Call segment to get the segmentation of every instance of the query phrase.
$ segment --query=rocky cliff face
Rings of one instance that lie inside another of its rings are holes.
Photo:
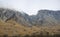
[[[60,23],[60,11],[56,11],[48,10],[39,10],[37,14],[38,15],[34,15],[30,16],[27,14],[23,12],[24,13],[14,10],[8,9],[0,8],[0,19],[1,19],[6,22],[11,19],[13,19],[18,23],[22,24],[23,25],[27,25],[25,26],[29,25],[27,26],[37,25],[44,26],[55,25],[59,25]]]
[[[60,11],[56,11],[48,10],[39,10],[37,15],[33,16],[36,18],[34,19],[33,19],[35,24],[38,25],[45,25],[43,26],[49,25],[47,26],[52,25],[59,25],[60,21]]]
[[[30,18],[27,14],[20,12],[14,10],[8,9],[0,8],[0,19],[1,19],[6,22],[11,19],[13,19],[18,23],[22,24],[23,25],[29,25],[30,27],[31,24],[29,20],[30,20]]]

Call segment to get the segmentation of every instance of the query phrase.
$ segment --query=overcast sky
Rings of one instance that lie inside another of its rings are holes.
[[[36,14],[38,10],[44,9],[55,10],[60,10],[60,0],[0,0],[0,7],[2,7],[13,8],[20,11],[23,11],[30,15],[35,14]]]

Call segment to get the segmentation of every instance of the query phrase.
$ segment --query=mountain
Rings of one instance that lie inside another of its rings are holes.
[[[14,10],[8,9],[0,8],[0,19],[1,19],[6,22],[9,20],[13,19],[14,20],[18,23],[23,24],[21,25],[25,25],[28,26],[26,25],[30,26],[31,24],[29,20],[30,20],[29,14],[28,16],[27,14]]]
[[[47,10],[39,10],[37,14],[38,15],[32,16],[32,19],[34,23],[33,24],[35,23],[35,25],[40,25],[44,26],[55,25],[59,25],[60,23],[60,11]]]
[[[0,8],[0,19],[1,19],[6,22],[9,20],[13,19],[14,20],[18,23],[26,26],[31,26],[35,25],[36,27],[36,25],[40,26],[38,25],[43,26],[50,26],[59,25],[60,23],[60,11],[47,10],[39,10],[37,14],[38,15],[33,15],[29,16],[29,15],[23,12],[21,12],[14,10],[2,8]]]
[[[43,37],[48,36],[46,37],[51,36],[55,36],[53,37],[57,36],[55,37],[60,36],[60,11],[46,10],[39,10],[37,14],[38,15],[33,15],[29,16],[29,15],[23,12],[20,12],[15,10],[3,8],[0,8],[0,37],[38,37],[45,36]]]

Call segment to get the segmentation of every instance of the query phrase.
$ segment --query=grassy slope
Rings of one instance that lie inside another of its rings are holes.
[[[46,32],[49,32],[50,35],[57,34],[59,34],[60,32],[60,26],[47,27],[41,27],[43,26],[39,27],[35,26],[29,27],[24,26],[17,23],[13,20],[8,20],[10,21],[5,22],[1,20],[0,21],[0,35],[8,34],[10,36],[14,35],[18,35],[18,34],[23,36],[29,34],[27,35],[37,34],[41,34],[39,33],[43,32],[45,36]]]
[[[26,35],[26,34],[29,34],[29,35],[37,31],[38,30],[34,31],[35,29],[38,29],[33,27],[33,29],[28,27],[23,26],[17,23],[15,21],[9,20],[9,21],[5,22],[4,21],[0,20],[0,35],[3,35],[3,34],[8,34],[8,35],[17,35],[17,34],[20,34],[20,35]],[[34,32],[33,32],[34,31]]]

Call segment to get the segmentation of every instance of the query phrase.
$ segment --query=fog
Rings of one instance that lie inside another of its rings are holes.
[[[11,9],[15,9],[19,11],[23,11],[28,14],[30,15],[34,15],[37,14],[37,11],[42,9],[55,10],[60,10],[60,0],[0,0],[0,7],[11,8]]]

